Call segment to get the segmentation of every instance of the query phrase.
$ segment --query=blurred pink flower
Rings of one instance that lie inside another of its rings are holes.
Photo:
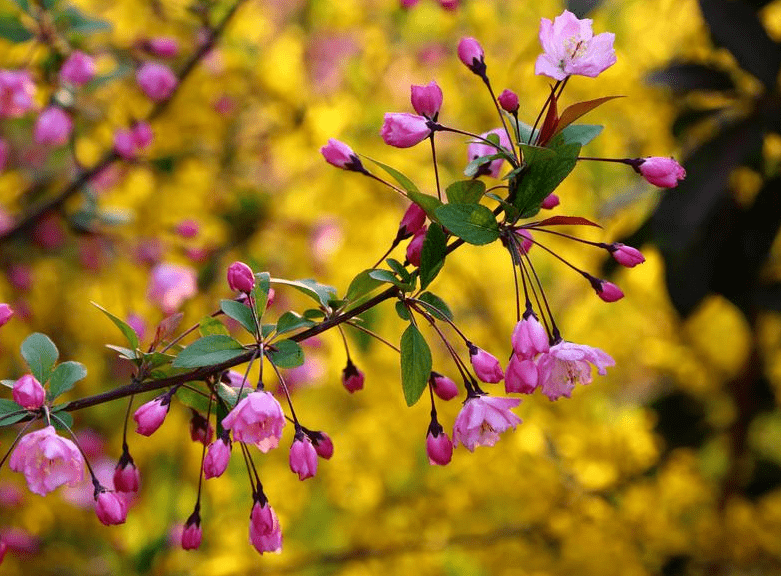
[[[61,108],[57,106],[50,106],[41,113],[36,122],[34,130],[34,138],[36,143],[44,145],[61,146],[67,142],[71,134],[73,127],[73,123],[69,115]]]
[[[150,52],[155,55],[164,58],[174,57],[178,54],[179,48],[178,40],[172,37],[160,36],[162,37],[155,37],[148,40],[148,47]]]
[[[35,87],[27,70],[0,70],[0,117],[19,117],[35,107],[33,99],[35,91]]]
[[[137,82],[146,95],[151,99],[155,101],[159,101],[164,100],[172,94],[178,82],[177,78],[168,66],[151,62],[147,62],[140,67],[136,74],[136,78]]]
[[[171,314],[177,311],[185,300],[189,299],[197,293],[196,273],[191,267],[171,264],[158,264],[152,269],[147,293],[147,297],[166,314]]]
[[[62,81],[75,85],[80,86],[87,83],[93,79],[96,70],[93,58],[81,51],[75,50],[63,64],[60,70],[60,77]]]

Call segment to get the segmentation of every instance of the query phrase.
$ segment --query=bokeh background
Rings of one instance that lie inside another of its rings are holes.
[[[572,78],[563,102],[625,94],[591,113],[587,122],[605,125],[604,133],[584,150],[591,156],[630,157],[665,154],[688,159],[689,179],[677,189],[660,192],[622,165],[582,162],[558,191],[562,203],[556,212],[596,218],[604,229],[577,231],[593,242],[632,239],[648,260],[634,270],[614,270],[602,252],[571,243],[550,243],[579,265],[611,277],[627,294],[619,303],[603,304],[583,279],[542,253],[533,254],[565,338],[605,349],[618,363],[606,376],[554,403],[535,393],[516,410],[525,422],[492,448],[457,449],[449,467],[431,467],[425,455],[427,405],[404,406],[397,355],[348,328],[353,359],[366,374],[366,389],[350,396],[339,382],[346,358],[339,334],[332,331],[305,345],[308,363],[288,375],[294,383],[296,410],[306,425],[330,433],[336,454],[306,483],[290,473],[284,448],[258,458],[265,491],[279,514],[284,533],[283,554],[259,556],[248,542],[249,484],[237,454],[225,476],[206,482],[202,508],[204,540],[198,552],[181,551],[174,535],[194,505],[201,446],[189,440],[187,407],[176,403],[162,428],[149,439],[130,433],[130,449],[142,474],[142,488],[124,526],[104,528],[93,513],[89,489],[61,489],[45,498],[28,493],[20,475],[0,470],[0,532],[10,547],[0,571],[10,575],[165,575],[319,574],[524,575],[781,574],[781,371],[778,272],[779,162],[778,46],[781,36],[781,2],[662,0],[572,2],[570,8],[594,18],[595,32],[614,31],[618,63],[595,79]],[[531,124],[548,92],[547,79],[533,75],[539,17],[554,18],[565,6],[559,1],[463,0],[455,11],[426,0],[405,11],[396,0],[251,0],[242,3],[218,44],[186,80],[169,107],[152,122],[156,140],[135,162],[117,163],[36,226],[0,245],[0,300],[14,305],[18,315],[0,331],[0,365],[4,379],[24,374],[18,345],[32,330],[50,334],[65,359],[82,361],[90,376],[67,396],[72,399],[128,383],[130,371],[103,344],[122,344],[116,328],[88,302],[95,301],[119,316],[141,318],[148,342],[163,313],[147,293],[151,268],[160,262],[191,266],[198,276],[198,293],[181,305],[187,327],[215,309],[218,299],[229,297],[224,270],[236,258],[283,278],[314,277],[344,293],[352,277],[375,262],[392,240],[406,204],[373,181],[328,166],[317,151],[331,136],[408,174],[429,194],[435,189],[427,146],[398,151],[384,145],[378,134],[385,111],[411,111],[408,86],[436,80],[445,93],[440,121],[477,133],[497,127],[496,113],[481,83],[455,57],[456,42],[467,34],[481,41],[493,86],[520,94],[520,117]],[[57,32],[53,41],[0,42],[0,67],[33,69],[41,106],[50,98],[64,46],[79,47],[97,58],[99,78],[75,95],[76,136],[71,146],[55,152],[31,144],[32,118],[2,122],[2,136],[12,144],[12,160],[0,176],[0,203],[14,217],[67,184],[76,162],[91,167],[111,146],[113,132],[153,108],[133,81],[145,38],[163,35],[178,38],[182,52],[169,62],[175,69],[200,45],[206,21],[220,19],[229,2],[47,0],[36,4]],[[475,343],[505,358],[515,317],[511,262],[499,246],[460,248],[430,289],[448,301],[459,324]],[[120,453],[124,401],[73,414],[96,467],[110,474]],[[465,138],[444,136],[438,140],[442,181],[458,180],[466,163]],[[393,342],[405,327],[388,303],[365,317],[367,324]],[[309,307],[300,294],[279,289],[270,314]],[[34,29],[34,22],[9,0],[0,13]],[[440,419],[448,430],[460,406],[457,400],[440,406]],[[436,370],[456,377],[442,350],[433,344]],[[198,235],[187,239],[175,230],[187,218],[198,222]],[[0,442],[8,446],[14,431],[4,430]],[[79,18],[56,17],[77,7]]]

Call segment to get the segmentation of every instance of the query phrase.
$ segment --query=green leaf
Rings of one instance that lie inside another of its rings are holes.
[[[150,353],[146,353],[142,355],[142,359],[145,365],[151,369],[157,368],[164,365],[169,364],[176,358],[176,356],[159,352],[154,352]]]
[[[35,377],[42,385],[49,379],[53,367],[59,356],[58,350],[49,337],[41,333],[33,333],[25,339],[21,345],[21,354]]]
[[[29,5],[28,0],[13,0],[13,1],[18,7],[24,11],[24,12],[29,13]]]
[[[447,237],[440,225],[433,223],[428,228],[421,252],[420,277],[421,283],[421,289],[425,289],[434,279],[443,267],[447,251]]]
[[[60,26],[67,29],[66,32],[81,34],[88,34],[103,31],[108,31],[112,29],[112,24],[108,21],[92,18],[84,14],[74,6],[67,6],[55,19],[56,23]]]
[[[254,391],[253,385],[246,381],[241,394],[241,398],[239,398],[238,390],[224,383],[221,382],[217,384],[217,394],[228,406],[229,410],[235,406],[240,400],[244,398],[250,393]],[[221,418],[217,421],[220,423],[222,419]]]
[[[258,319],[262,319],[267,305],[271,279],[269,273],[265,272],[255,274],[256,283],[252,293],[253,298],[255,302],[255,308]]]
[[[464,181],[457,181],[448,186],[445,192],[448,199],[449,203],[472,204],[478,203],[485,193],[486,189],[485,183],[479,180],[468,180]]]
[[[408,291],[414,288],[414,285],[401,281],[394,273],[388,270],[380,269],[370,271],[370,277],[376,280],[392,284],[404,291]]]
[[[430,306],[425,307],[427,311],[437,318],[443,320],[447,319],[452,320],[453,318],[453,314],[447,304],[438,296],[430,292],[424,292],[418,296],[418,299],[430,305]]]
[[[414,406],[425,390],[432,367],[431,352],[423,336],[414,324],[410,324],[403,334],[400,342],[401,356],[401,372],[403,392],[408,406]]]
[[[395,310],[398,316],[403,320],[407,322],[411,321],[411,316],[409,310],[402,301],[397,301],[395,304]]]
[[[386,262],[393,271],[401,278],[403,282],[408,282],[410,277],[410,273],[406,269],[400,262],[392,258],[387,258]]]
[[[71,429],[73,428],[73,417],[70,413],[61,411],[54,414],[52,414],[52,423],[56,429],[61,431],[65,430],[65,426]]]
[[[215,335],[213,334],[229,335],[229,332],[226,326],[216,318],[210,316],[206,316],[199,322],[199,332],[202,336]]]
[[[559,143],[564,144],[570,144],[577,143],[584,146],[596,138],[602,131],[604,127],[600,125],[570,125],[559,133],[553,140],[554,145]]]
[[[266,355],[277,367],[284,368],[292,368],[300,366],[304,363],[305,358],[303,350],[299,344],[292,340],[287,339],[278,341],[273,344],[275,350],[268,350]]]
[[[305,279],[292,281],[282,279],[272,278],[269,280],[273,283],[287,285],[293,287],[320,303],[324,307],[328,307],[330,301],[335,299],[337,291],[334,287],[322,284],[312,279]]]
[[[351,282],[347,290],[345,298],[348,301],[352,302],[357,300],[361,297],[370,293],[377,288],[382,285],[383,282],[375,279],[370,276],[370,273],[375,269],[368,269],[359,273]]]
[[[50,402],[54,400],[62,394],[72,389],[76,382],[86,377],[87,373],[85,366],[78,362],[72,361],[68,361],[58,365],[52,374],[49,383],[49,388],[46,399]]]
[[[124,321],[117,317],[95,302],[91,300],[91,304],[94,306],[109,318],[119,329],[125,337],[132,349],[137,349],[139,345],[138,335],[132,327]]]
[[[194,368],[217,365],[231,360],[243,354],[245,350],[242,344],[229,336],[216,334],[207,336],[197,340],[180,352],[171,365],[176,368]]]
[[[514,192],[513,205],[518,209],[522,216],[535,213],[544,199],[559,186],[559,185],[575,167],[581,146],[577,143],[560,145],[556,149],[556,156],[551,158],[535,152],[526,155],[527,169],[520,177],[515,180],[517,187]]]
[[[495,160],[505,158],[504,154],[497,153],[494,154],[482,156],[475,158],[468,163],[464,170],[464,175],[471,178],[476,176],[480,170],[481,167]]]
[[[224,299],[220,303],[221,310],[229,317],[237,321],[251,334],[255,334],[256,329],[255,322],[251,309],[246,304],[232,300]]]
[[[313,321],[303,317],[295,312],[289,311],[283,314],[279,319],[277,323],[277,332],[281,334],[303,328],[308,328],[316,325]]]
[[[11,400],[5,399],[0,399],[0,426],[10,425],[19,421],[27,415],[28,411]]]
[[[15,43],[20,43],[28,41],[34,38],[34,34],[27,30],[18,18],[12,15],[2,14],[0,17],[0,37]]]
[[[492,211],[485,206],[477,204],[450,204],[440,207],[436,212],[442,225],[452,233],[470,244],[481,245],[490,243],[499,238],[500,233],[498,223]]]
[[[427,215],[432,221],[437,222],[436,210],[444,204],[436,197],[423,193],[410,191],[408,193],[408,197],[425,211]]]
[[[415,184],[405,175],[393,168],[371,158],[367,157],[366,158],[384,170],[400,184],[404,190],[410,193],[419,193],[419,191]]]
[[[208,391],[204,390],[200,393],[197,391],[182,386],[177,389],[176,394],[176,398],[183,404],[204,414],[208,411],[209,403]],[[202,386],[195,382],[192,382],[191,385],[201,391]]]
[[[119,353],[121,357],[126,358],[124,359],[134,360],[138,359],[138,355],[137,351],[128,349],[124,347],[112,345],[106,345],[106,347]]]
[[[520,120],[516,123],[514,118],[510,118],[510,122],[514,125],[515,130],[518,137],[519,141],[524,142],[531,142],[535,141],[539,134],[539,130],[534,130],[534,134],[532,139],[532,127],[529,125],[521,121]]]
[[[526,144],[521,144],[520,147],[522,151],[525,158],[530,155],[535,158],[553,158],[557,155],[555,151],[547,147],[542,147]]]
[[[319,320],[325,318],[325,314],[322,310],[316,309],[308,309],[303,312],[303,317],[312,320]]]

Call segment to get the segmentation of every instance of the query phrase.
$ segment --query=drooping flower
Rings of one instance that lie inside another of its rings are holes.
[[[198,293],[195,270],[188,266],[162,263],[157,265],[152,269],[147,294],[149,300],[158,305],[164,313],[169,314],[176,312],[183,302]]]
[[[92,57],[81,51],[76,50],[69,56],[60,69],[60,77],[62,81],[79,86],[86,84],[94,77],[96,69],[94,61]]]
[[[206,479],[221,476],[226,470],[230,460],[232,445],[228,431],[223,431],[219,438],[209,445],[206,452],[203,463],[204,475]]]
[[[496,155],[498,152],[497,148],[482,141],[473,141],[469,143],[467,150],[468,158],[470,162],[480,157]],[[499,158],[481,165],[478,175],[485,174],[498,178],[504,160],[503,158]],[[494,134],[498,137],[500,146],[506,150],[508,154],[511,146],[509,139],[506,132],[503,128],[498,128],[479,135],[483,138],[488,138],[489,135]]]
[[[128,504],[122,495],[105,489],[96,495],[96,504],[95,511],[98,518],[104,525],[114,525],[123,524],[126,520],[128,509]]]
[[[357,368],[349,358],[347,364],[342,373],[342,385],[351,393],[362,389],[364,385],[364,381],[365,377],[363,372]]]
[[[199,548],[202,538],[201,519],[198,510],[196,509],[187,520],[182,531],[181,541],[181,545],[184,550],[193,550]]]
[[[415,85],[411,85],[411,103],[415,111],[420,115],[435,121],[439,113],[443,100],[443,94],[441,89],[434,80],[427,85],[423,86]]]
[[[485,75],[486,67],[484,60],[484,51],[481,45],[475,38],[469,37],[460,39],[457,50],[458,56],[462,63],[474,73],[480,76]]]
[[[23,473],[31,492],[41,495],[45,495],[63,484],[74,486],[83,480],[84,461],[80,451],[72,441],[58,436],[53,426],[49,425],[43,429],[26,434],[19,442],[10,457],[9,466],[11,470]]]
[[[533,360],[529,358],[524,359],[513,353],[508,364],[505,376],[505,391],[508,393],[518,393],[531,394],[537,387],[539,383],[537,366]]]
[[[29,410],[34,410],[40,408],[43,404],[45,400],[45,390],[37,379],[32,374],[26,374],[17,380],[13,385],[12,394],[14,402]]]
[[[623,266],[630,268],[645,262],[645,258],[641,252],[635,248],[621,243],[614,243],[606,247],[614,259]]]
[[[447,401],[458,395],[458,388],[453,380],[437,372],[432,372],[430,380],[432,384],[434,393],[443,400]]]
[[[61,108],[57,106],[50,106],[41,113],[36,122],[34,130],[34,138],[36,143],[57,146],[65,144],[70,136],[73,128],[73,123],[69,115]]]
[[[598,280],[592,283],[599,298],[608,303],[616,302],[624,297],[624,293],[618,286],[611,282],[604,280]]]
[[[167,394],[163,394],[148,402],[139,407],[135,412],[133,417],[137,424],[136,432],[145,436],[149,436],[155,432],[163,423],[170,407],[170,398]]]
[[[460,442],[470,451],[474,451],[475,446],[493,446],[499,438],[500,434],[510,428],[514,429],[522,420],[509,410],[519,405],[521,401],[520,399],[481,395],[468,397],[455,421],[453,433],[453,441],[456,447]]]
[[[200,442],[207,446],[211,443],[214,432],[213,428],[210,422],[197,411],[191,408],[192,415],[190,422],[190,431],[191,439],[195,442]]]
[[[169,97],[173,92],[178,82],[177,78],[168,66],[162,64],[151,62],[147,62],[140,67],[136,74],[136,79],[138,84],[147,96],[154,101],[160,101]]]
[[[396,239],[401,240],[409,237],[413,235],[424,226],[427,216],[425,211],[418,205],[414,203],[411,203],[405,212],[400,223]]]
[[[334,450],[334,445],[329,435],[321,431],[308,431],[307,434],[312,442],[313,445],[318,456],[328,461],[333,456]]]
[[[549,341],[547,333],[544,327],[533,313],[529,313],[528,315],[524,314],[524,318],[515,325],[511,340],[514,352],[522,360],[534,358],[537,354],[549,351]]]
[[[411,147],[426,139],[432,133],[432,129],[429,124],[430,120],[423,116],[407,113],[386,113],[381,131],[381,135],[385,143],[394,147],[405,148]]]
[[[256,499],[252,509],[249,528],[250,540],[253,545],[260,554],[267,552],[273,552],[277,553],[281,551],[282,541],[282,536],[281,529],[278,518],[275,512],[268,502],[262,503]]]
[[[477,376],[482,381],[488,383],[496,383],[500,381],[504,378],[504,374],[501,365],[496,357],[486,351],[475,346],[469,342],[468,346],[470,355],[470,360]]]
[[[115,468],[113,478],[114,488],[117,492],[134,493],[138,492],[140,484],[140,474],[129,452],[125,451],[120,458]]]
[[[300,481],[315,476],[318,464],[318,454],[309,437],[302,432],[296,434],[294,441],[291,446],[289,454],[289,465],[292,472],[297,473]]]
[[[285,422],[284,414],[278,401],[267,391],[256,391],[249,394],[238,403],[222,421],[223,427],[232,431],[234,440],[254,444],[264,453],[278,446]]]
[[[594,36],[592,29],[593,19],[579,19],[572,13],[566,10],[552,21],[546,18],[541,19],[539,38],[544,52],[537,59],[535,66],[535,74],[548,76],[556,80],[562,80],[571,75],[581,75],[594,78],[617,61],[613,46],[615,34],[606,32]]]
[[[430,465],[438,465],[443,466],[448,464],[452,460],[453,444],[437,420],[433,419],[428,429],[426,441],[426,450]]]
[[[663,157],[647,157],[638,160],[638,164],[635,168],[649,183],[662,188],[672,188],[677,186],[679,182],[686,177],[686,171],[675,159]]]
[[[562,341],[550,347],[549,352],[540,356],[537,363],[539,375],[539,382],[543,393],[552,401],[562,396],[570,397],[576,383],[587,384],[592,382],[591,364],[597,367],[598,374],[606,375],[606,367],[615,365],[614,359],[602,350],[585,345]]]
[[[423,246],[427,232],[427,226],[424,226],[415,232],[406,249],[406,258],[413,266],[420,266]]]

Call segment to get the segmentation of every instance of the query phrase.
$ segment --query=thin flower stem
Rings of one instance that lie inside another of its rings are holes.
[[[353,321],[347,321],[346,325],[350,326],[365,333],[383,343],[398,353],[401,353],[400,349],[376,333],[358,324]]]
[[[132,406],[134,399],[134,395],[131,395],[129,400],[124,419],[122,444],[123,452],[127,452],[129,448],[127,441],[127,426],[129,419]]]
[[[434,170],[436,184],[437,196],[440,201],[442,199],[437,160],[435,144],[435,132],[432,131],[429,137],[430,143],[431,144],[432,158]]]
[[[458,129],[438,124],[438,130],[442,131],[451,132],[471,137],[483,142],[500,152],[503,150],[503,147],[492,142],[488,139],[476,134]],[[513,167],[518,168],[519,164],[513,148],[513,155],[508,155],[506,152],[503,154]]]
[[[348,365],[351,361],[351,357],[350,355],[348,343],[345,336],[344,332],[341,327],[342,326],[337,326],[337,329],[342,339],[345,350],[347,357],[347,359]]]
[[[404,197],[409,199],[406,192],[400,188],[370,172],[366,171],[363,174],[381,183],[390,188]]]
[[[415,298],[408,299],[415,304],[421,304],[430,310],[436,313],[441,315],[443,320],[449,324],[465,342],[469,343],[469,339],[465,335],[455,324],[455,323],[434,306],[429,303],[419,299]]]
[[[192,332],[200,327],[200,323],[196,323],[189,328],[166,345],[159,353],[165,353],[171,348]],[[213,318],[223,314],[222,310],[217,310],[209,316]],[[150,353],[154,350],[150,349],[149,351]]]
[[[93,485],[97,488],[100,484],[96,476],[87,456],[74,432],[67,426],[63,420],[58,417],[55,413],[51,413],[51,418],[55,420],[69,433],[82,456],[92,480]]]
[[[371,268],[376,269],[390,254],[398,245],[401,241],[395,239],[390,247]]]
[[[582,157],[578,156],[577,160],[593,161],[606,162],[620,163],[629,165],[633,165],[632,159],[617,159],[609,158],[587,157]]]
[[[464,380],[468,381],[468,369],[436,323],[435,318],[430,314],[424,310],[422,310],[413,304],[413,308],[426,319],[439,336],[453,358],[456,364],[458,370]]]
[[[269,360],[269,362],[275,372],[282,387],[288,403],[294,422],[298,425],[298,420],[297,416],[293,407],[291,397],[288,388],[282,375],[275,363]]]
[[[484,74],[483,80],[491,96],[492,101],[495,106],[503,127],[510,143],[512,153],[518,162],[518,154],[517,154],[513,143],[514,139],[514,135],[509,132],[506,121],[493,90],[488,77]]]
[[[558,339],[560,335],[559,331],[554,319],[553,314],[544,291],[542,284],[529,256],[528,253],[524,255],[536,282],[542,299],[550,319],[551,325],[550,334],[554,340]],[[531,277],[530,279],[530,285],[531,283]]]
[[[254,464],[251,461],[249,453],[247,448],[244,442],[237,442],[240,446],[247,470],[249,479],[251,484],[251,491],[254,496],[258,492],[258,488],[253,477]],[[257,473],[255,470],[255,475],[257,478]]]

